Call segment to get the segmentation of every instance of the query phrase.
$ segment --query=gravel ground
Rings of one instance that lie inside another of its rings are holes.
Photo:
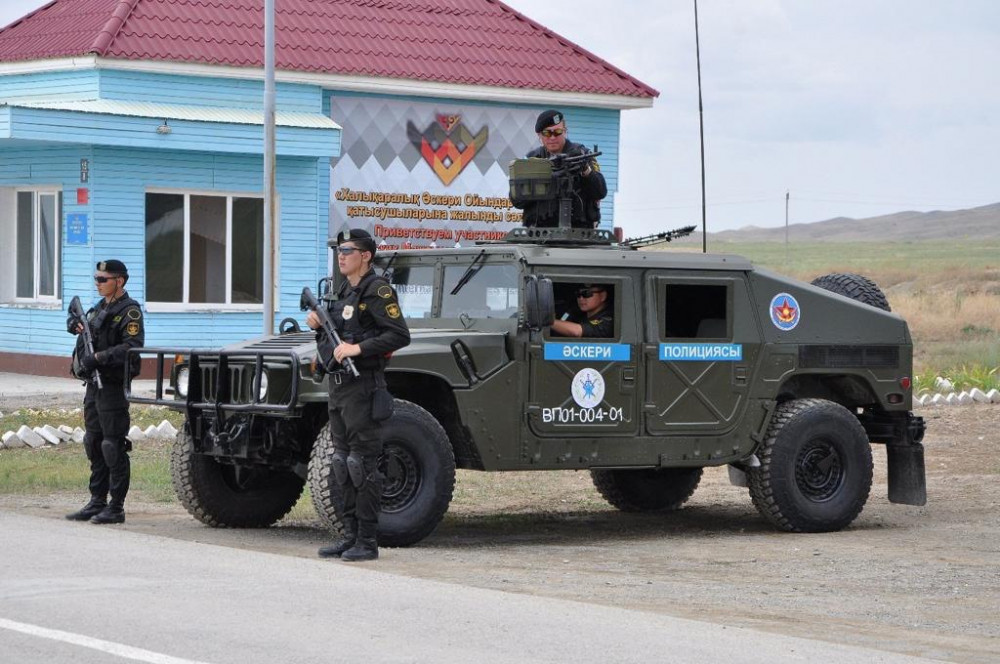
[[[775,532],[755,513],[745,489],[730,486],[724,469],[709,470],[693,498],[682,510],[668,515],[625,515],[601,503],[586,473],[460,473],[454,507],[435,533],[415,548],[383,550],[378,569],[402,575],[649,611],[960,662],[1000,662],[1000,456],[1000,406],[969,406],[920,410],[929,423],[926,441],[929,500],[925,507],[891,505],[887,499],[884,452],[877,448],[875,485],[865,510],[849,529],[837,533],[806,535]],[[288,521],[266,530],[217,530],[200,525],[174,504],[160,505],[131,500],[125,529],[169,537],[310,558],[328,537],[311,521]],[[78,504],[78,497],[0,496],[0,508],[58,518]],[[477,485],[471,496],[490,494],[489,499],[460,498],[463,485]]]

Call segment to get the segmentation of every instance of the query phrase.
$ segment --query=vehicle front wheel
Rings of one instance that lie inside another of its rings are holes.
[[[663,469],[609,470],[591,470],[592,480],[600,493],[611,505],[625,512],[668,511],[677,510],[691,497],[698,485],[702,476],[702,468],[661,468]]]
[[[390,547],[409,546],[422,540],[434,530],[445,514],[452,498],[455,478],[455,462],[450,443],[444,430],[429,412],[417,405],[407,401],[396,399],[394,413],[382,426],[383,453],[378,466],[382,477],[382,492],[378,534],[379,544]],[[328,423],[319,434],[314,445],[309,467],[309,485],[315,509],[324,525],[337,532],[341,532],[341,516],[343,501],[340,485],[333,479],[332,464],[334,445]]]
[[[213,457],[195,452],[192,437],[182,430],[177,436],[171,452],[171,478],[178,499],[188,512],[201,522],[214,527],[257,528],[270,526],[288,513],[299,499],[305,481],[294,472],[273,470],[262,466],[249,466],[220,463]]]
[[[870,493],[873,474],[871,447],[865,431],[855,416],[840,404],[820,399],[802,399],[786,402],[777,407],[758,455],[761,465],[748,471],[750,495],[755,506],[761,514],[779,529],[796,532],[829,532],[845,528],[860,514]]]

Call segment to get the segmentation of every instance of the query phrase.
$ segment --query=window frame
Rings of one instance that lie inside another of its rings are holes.
[[[263,312],[263,303],[232,303],[233,229],[233,202],[235,198],[260,200],[263,209],[265,202],[263,192],[230,191],[163,188],[157,187],[146,189],[144,193],[144,225],[147,206],[145,198],[149,195],[162,195],[183,196],[184,204],[182,298],[182,302],[156,301],[146,301],[146,311],[168,313],[206,311],[244,312]],[[212,197],[225,199],[226,219],[225,239],[226,243],[225,274],[225,284],[226,302],[190,302],[191,258],[191,197]],[[279,293],[280,257],[280,237],[276,237],[273,249],[277,258],[272,283],[272,293]],[[280,209],[279,200],[276,199],[276,213]],[[265,223],[261,233],[267,233],[267,228]],[[275,219],[275,226],[280,227],[279,219]],[[262,288],[267,288],[267,284],[262,284]],[[151,277],[147,271],[146,278]]]
[[[55,186],[23,187],[16,186],[11,188],[13,192],[14,228],[13,238],[14,254],[14,294],[12,303],[19,304],[61,305],[62,300],[61,275],[61,257],[63,240],[62,203],[62,188]],[[30,193],[32,197],[32,244],[33,294],[30,298],[17,296],[17,272],[19,256],[17,252],[18,236],[18,194]],[[39,254],[40,218],[41,213],[40,196],[53,195],[55,199],[55,223],[53,269],[53,295],[40,295],[39,291],[41,263]]]

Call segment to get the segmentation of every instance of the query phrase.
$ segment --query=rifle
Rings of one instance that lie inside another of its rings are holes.
[[[595,144],[593,151],[589,151],[584,148],[580,154],[570,155],[563,153],[552,155],[549,159],[552,164],[553,172],[553,176],[557,177],[564,176],[573,176],[583,171],[591,160],[602,155]]]
[[[670,241],[689,235],[696,230],[696,226],[692,225],[672,230],[640,237],[627,239],[620,245],[631,248],[637,248]]]
[[[85,351],[92,356],[95,354],[92,332],[81,303],[79,296],[74,296],[71,301],[69,307],[69,313],[79,321],[83,329],[81,333],[83,337]],[[95,382],[99,390],[103,389],[103,383],[99,371],[95,368],[93,371]]]
[[[344,343],[337,332],[333,322],[325,308],[323,308],[308,286],[303,288],[300,299],[300,309],[304,311],[308,309],[316,313],[321,323],[322,329],[332,343],[334,348]],[[356,378],[360,376],[352,358],[346,356],[341,363]]]
[[[552,172],[555,189],[555,196],[558,201],[558,225],[562,228],[571,228],[572,202],[574,196],[578,196],[576,179],[594,158],[602,154],[595,145],[593,151],[587,151],[585,147],[579,155],[569,155],[562,153],[551,156],[549,160],[552,165]]]

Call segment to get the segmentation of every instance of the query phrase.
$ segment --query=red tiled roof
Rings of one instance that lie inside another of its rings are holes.
[[[571,92],[656,97],[657,91],[496,0],[276,0],[276,64],[282,70]],[[263,66],[263,0],[55,0],[0,31],[0,62],[32,60],[88,54],[130,60],[183,62],[258,68]]]

